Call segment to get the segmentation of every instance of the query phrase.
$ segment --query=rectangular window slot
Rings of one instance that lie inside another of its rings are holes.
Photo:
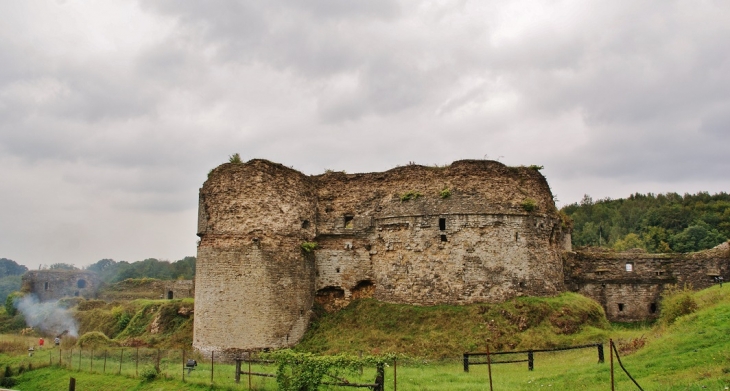
[[[618,303],[618,311],[621,312],[624,310],[624,304],[622,303]]]
[[[604,275],[605,272],[603,271],[596,271],[595,274],[596,276],[600,276]]]
[[[656,276],[661,276],[665,273],[662,271],[659,271],[655,272]]]
[[[655,303],[651,303],[650,306],[650,312],[653,314],[657,312],[657,304]]]
[[[447,236],[442,234],[441,236],[440,234],[440,238],[441,242],[447,242]]]
[[[439,229],[442,231],[446,230],[446,219],[444,218],[439,218]]]
[[[347,216],[344,216],[344,225],[345,229],[352,229],[353,227],[353,220],[354,216],[349,215],[345,215]]]
[[[44,284],[44,290],[48,290],[49,288],[49,284],[50,283],[46,282]]]

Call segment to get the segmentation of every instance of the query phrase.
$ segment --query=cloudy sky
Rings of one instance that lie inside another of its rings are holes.
[[[635,192],[730,192],[730,1],[569,1],[450,1],[382,0],[154,1],[9,0],[0,2],[0,255],[32,268],[58,262],[87,265],[103,258],[136,261],[151,257],[173,261],[196,252],[197,193],[208,171],[238,151],[243,159],[266,158],[314,175],[329,169],[356,172],[381,171],[413,161],[419,164],[446,164],[458,159],[495,159],[509,165],[540,165],[561,205],[579,201],[582,196],[621,198]]]

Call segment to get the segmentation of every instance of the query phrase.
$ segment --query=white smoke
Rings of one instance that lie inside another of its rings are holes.
[[[54,335],[58,335],[67,330],[69,335],[74,337],[78,337],[78,326],[76,321],[67,309],[59,306],[58,302],[39,302],[38,298],[34,295],[27,295],[15,302],[15,307],[23,313],[27,325],[40,330],[45,333]]]

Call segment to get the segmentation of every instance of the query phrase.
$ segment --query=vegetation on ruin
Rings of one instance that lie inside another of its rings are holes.
[[[530,165],[528,168],[538,171],[544,169],[544,166],[540,165]]]
[[[450,197],[452,193],[450,189],[449,188],[445,188],[440,191],[439,196],[441,199],[445,199]]]
[[[522,202],[521,206],[525,211],[530,212],[531,212],[537,209],[537,201],[531,198],[527,198]]]
[[[234,153],[233,155],[229,156],[229,163],[238,164],[243,164],[243,162],[241,158],[239,153]]]
[[[401,202],[404,202],[417,199],[423,196],[420,192],[412,190],[400,195],[400,198]]]
[[[307,254],[311,253],[318,247],[318,243],[314,242],[303,242],[300,246],[303,253]]]
[[[581,202],[565,206],[561,210],[573,220],[575,226],[572,236],[573,246],[599,246],[622,250],[637,248],[643,249],[651,253],[672,252],[691,252],[712,248],[730,238],[730,195],[724,192],[711,195],[705,191],[695,194],[686,194],[682,196],[676,193],[658,194],[635,194],[625,199],[606,199],[595,201],[587,194]]]

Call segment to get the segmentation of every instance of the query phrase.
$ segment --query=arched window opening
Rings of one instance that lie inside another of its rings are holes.
[[[77,287],[81,289],[87,288],[86,287],[86,281],[82,279],[81,279],[77,281]]]
[[[170,289],[167,293],[167,299],[173,299],[173,291],[171,290]]]

